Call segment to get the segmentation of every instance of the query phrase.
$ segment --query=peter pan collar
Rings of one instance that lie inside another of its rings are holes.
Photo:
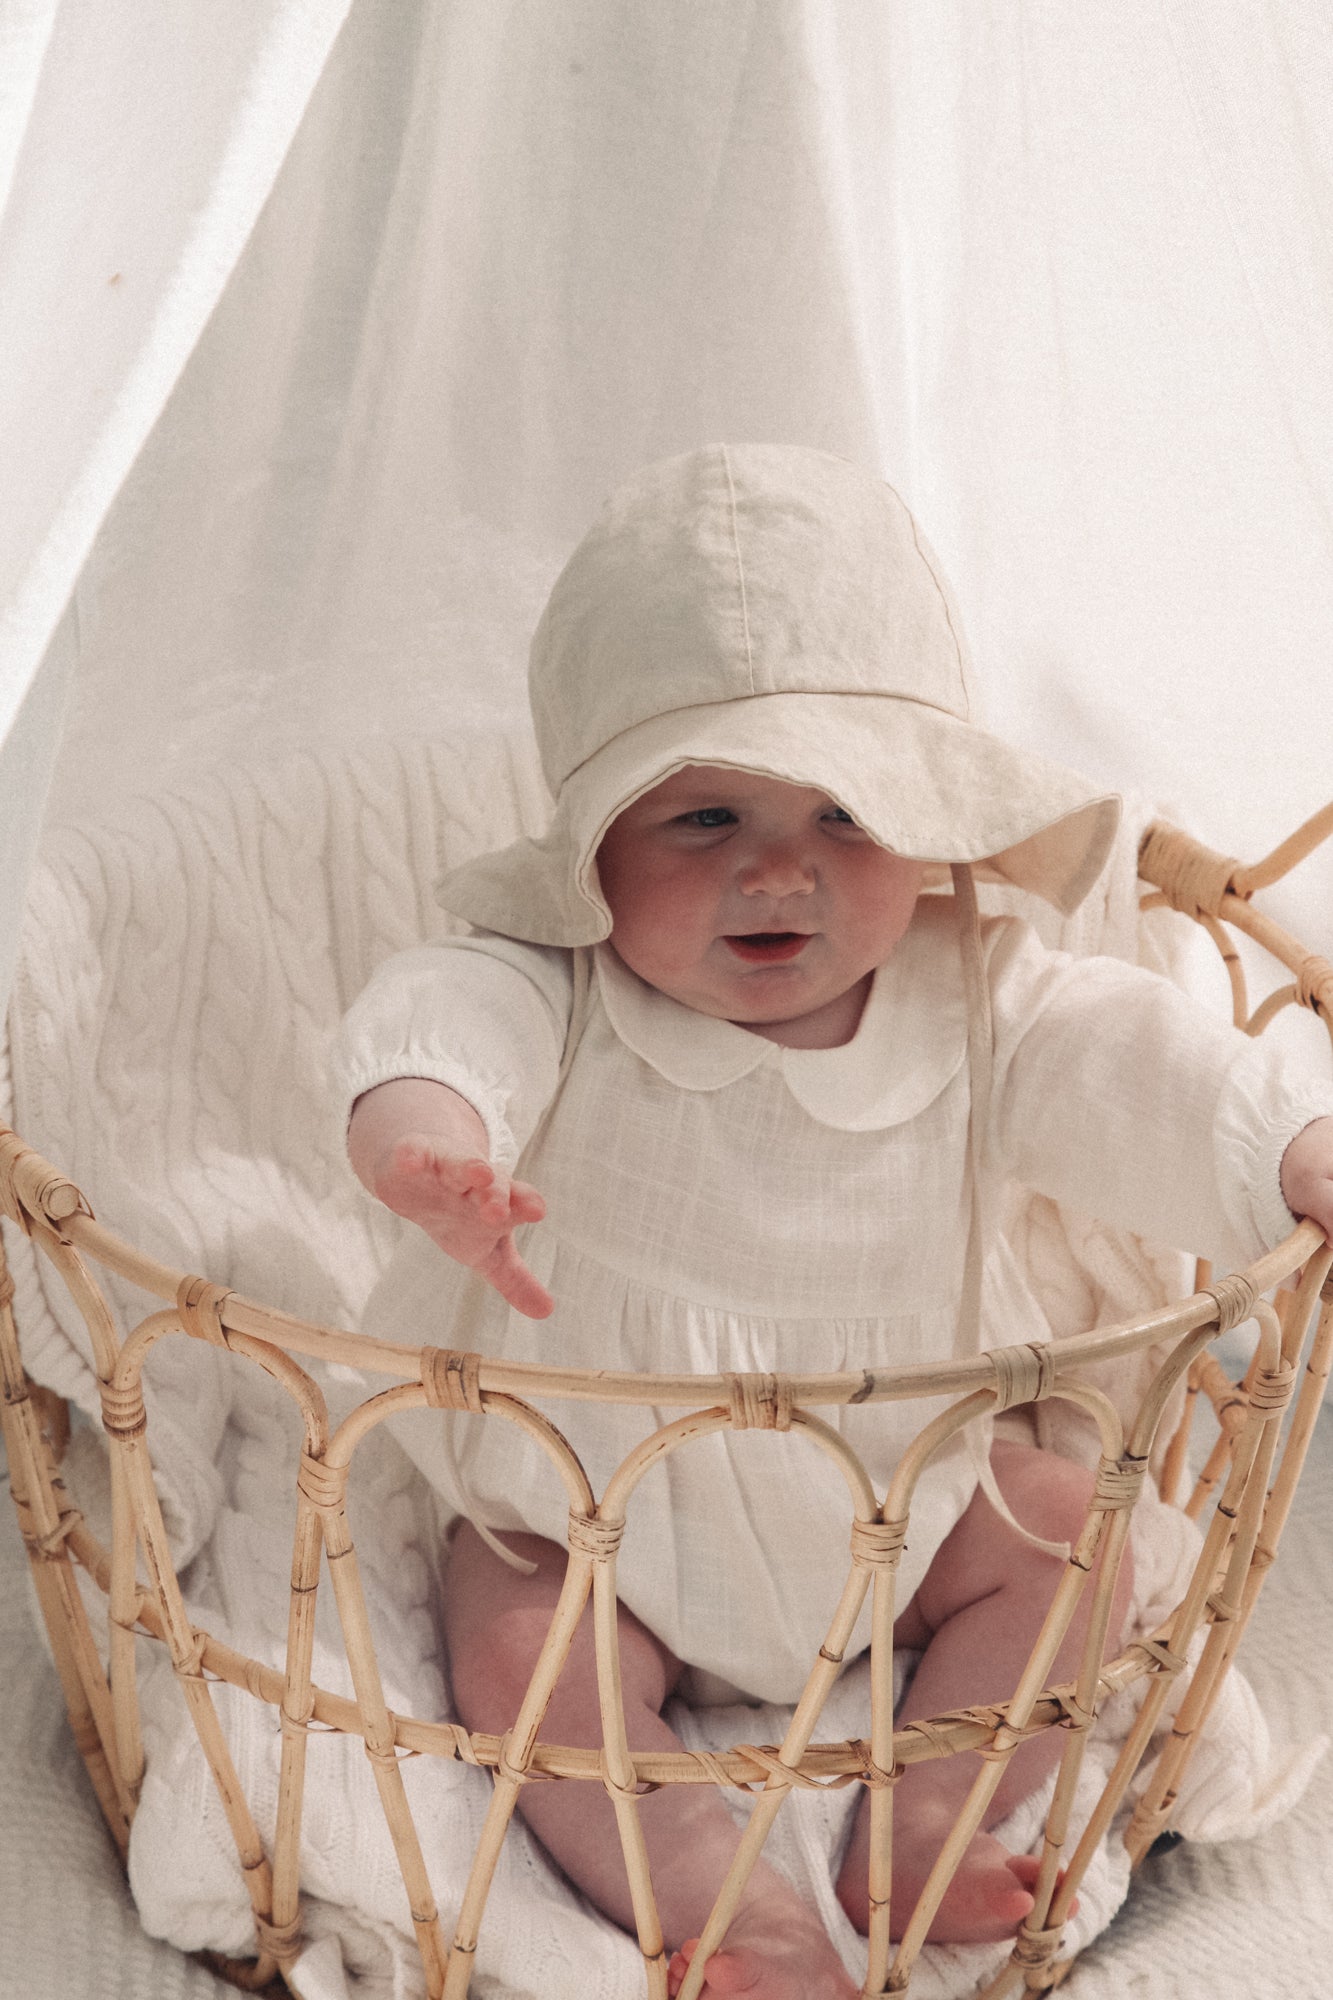
[[[967,1016],[956,921],[952,901],[925,896],[891,958],[878,970],[853,1040],[835,1049],[787,1049],[739,1026],[692,1011],[639,979],[605,943],[594,951],[601,1002],[617,1037],[669,1082],[683,1089],[718,1091],[766,1064],[779,1068],[792,1095],[815,1121],[838,1130],[878,1130],[907,1121],[936,1099],[961,1068],[967,1055]]]

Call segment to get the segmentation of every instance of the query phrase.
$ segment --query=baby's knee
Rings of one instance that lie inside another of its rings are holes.
[[[565,1552],[535,1535],[508,1536],[509,1546],[532,1567],[531,1575],[509,1568],[467,1522],[460,1522],[450,1540],[442,1582],[441,1610],[450,1684],[458,1717],[471,1729],[499,1732],[510,1726],[527,1689],[560,1600],[564,1578]]]
[[[466,1632],[452,1636],[448,1656],[450,1686],[458,1718],[471,1730],[500,1734],[512,1725],[529,1686],[550,1626],[550,1608],[510,1604],[487,1618],[470,1622]]]
[[[997,1440],[992,1452],[992,1464],[999,1490],[1017,1522],[1030,1533],[1050,1542],[1076,1544],[1083,1531],[1094,1500],[1095,1476],[1088,1468],[1057,1453],[1007,1440]]]
[[[1095,1504],[1096,1474],[1081,1464],[1053,1452],[1006,1441],[997,1441],[992,1461],[1000,1490],[1020,1526],[1042,1539],[1074,1549],[1082,1537]],[[1133,1563],[1130,1542],[1125,1538],[1118,1563],[1111,1628],[1112,1643],[1117,1641],[1129,1608],[1133,1586]],[[1052,1560],[1027,1543],[1010,1552],[1013,1561],[1042,1567]],[[1105,1527],[1091,1562],[1094,1579],[1099,1576],[1107,1548]]]

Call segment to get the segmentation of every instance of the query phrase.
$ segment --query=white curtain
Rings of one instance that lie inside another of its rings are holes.
[[[713,437],[791,439],[845,453],[894,479],[921,517],[957,586],[995,724],[1010,735],[1176,808],[1207,837],[1251,859],[1333,793],[1328,706],[1333,629],[1333,26],[1323,0],[945,0],[929,7],[891,0],[352,0],[0,0],[0,687],[3,952],[8,952],[50,771],[49,822],[94,821],[129,793],[206,780],[210,767],[350,735],[444,731],[521,711],[525,637],[554,570],[610,485],[647,458]],[[1327,936],[1333,866],[1316,863],[1278,901],[1291,922]]]

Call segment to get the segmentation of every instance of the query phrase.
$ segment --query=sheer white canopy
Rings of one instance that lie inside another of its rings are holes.
[[[842,452],[895,479],[920,515],[955,581],[998,727],[1179,810],[1204,836],[1252,858],[1330,792],[1324,710],[1332,632],[1333,29],[1322,0],[1120,0],[1071,10],[1059,0],[968,0],[920,9],[868,0],[740,0],[728,7],[629,0],[235,0],[227,7],[8,0],[0,8],[0,383],[6,477],[0,495],[0,802],[6,954],[44,807],[52,824],[95,818],[126,792],[205,778],[212,766],[350,734],[436,732],[521,716],[525,637],[550,575],[610,484],[647,458],[717,436],[800,440]],[[1310,870],[1287,893],[1312,931],[1331,882]]]

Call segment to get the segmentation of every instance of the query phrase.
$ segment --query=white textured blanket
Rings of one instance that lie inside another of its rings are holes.
[[[295,1974],[305,2000],[344,2000],[344,1965],[358,1975],[364,2000],[416,2000],[424,1990],[404,1894],[369,1764],[355,1738],[316,1734],[311,1740],[303,1863],[312,1949]],[[132,1834],[130,1882],[146,1928],[186,1949],[251,1950],[250,1910],[227,1825],[164,1654],[157,1648],[143,1684],[148,1772]],[[290,1485],[282,1470],[294,1425],[276,1395],[249,1397],[226,1454],[228,1496],[189,1578],[191,1616],[269,1665],[282,1665],[290,1559]],[[625,2000],[643,1978],[637,1946],[589,1911],[518,1823],[507,1841],[483,1925],[477,1965],[477,1993],[512,2000]],[[383,1439],[353,1486],[351,1518],[391,1708],[432,1718],[449,1715],[434,1619],[438,1540],[414,1474],[391,1440]],[[1195,1839],[1222,1840],[1259,1833],[1300,1796],[1321,1746],[1279,1758],[1248,1684],[1233,1675],[1181,1793],[1175,1823]],[[765,1851],[819,1911],[858,1983],[865,1971],[864,1949],[833,1895],[832,1882],[858,1794],[852,1789],[791,1796]],[[406,1767],[406,1781],[433,1885],[446,1919],[456,1907],[490,1796],[489,1777],[464,1765],[421,1758]],[[1140,1616],[1146,1630],[1182,1595],[1197,1542],[1178,1512],[1148,1502],[1135,1524]],[[240,1778],[263,1832],[275,1825],[280,1739],[272,1713],[237,1690],[214,1690]],[[669,1716],[689,1748],[719,1751],[739,1741],[780,1741],[790,1712],[764,1706],[690,1710],[676,1703]],[[912,1988],[927,2000],[960,2000],[1007,1956],[1007,1947],[928,1947]],[[1107,1842],[1086,1878],[1069,1938],[1081,1946],[1109,1923],[1129,1885],[1123,1847]],[[1083,1769],[1077,1812],[1090,1812],[1132,1716],[1129,1697],[1108,1704]],[[820,1723],[819,1736],[837,1740],[868,1733],[869,1679],[862,1664],[841,1679]],[[313,1669],[320,1685],[351,1695],[330,1596],[324,1592]],[[1037,1842],[1049,1788],[1014,1814],[1003,1835],[1020,1852]],[[95,1492],[101,1464],[97,1440],[83,1431],[76,1478],[83,1492]],[[749,1807],[746,1794],[724,1793],[739,1819]]]
[[[240,776],[200,798],[128,803],[116,824],[55,842],[40,877],[10,1029],[15,1123],[91,1192],[103,1220],[165,1259],[309,1316],[352,1325],[399,1225],[357,1197],[339,1163],[341,1140],[323,1109],[323,1049],[334,1022],[375,961],[435,927],[429,888],[438,868],[540,819],[541,793],[526,755],[493,738],[449,750],[383,745],[350,759],[301,758],[266,777]],[[295,1422],[265,1377],[216,1351],[178,1339],[159,1344],[150,1366],[150,1433],[168,1517],[195,1617],[247,1652],[279,1664],[285,1628]],[[310,2000],[337,2000],[344,1964],[377,1996],[420,1990],[410,1922],[366,1762],[355,1742],[313,1739],[304,1870],[313,1943],[301,1973]],[[167,1664],[144,1645],[148,1774],[130,1856],[133,1883],[147,1927],[185,1947],[248,1948],[248,1905],[224,1823]],[[352,1486],[351,1507],[391,1706],[433,1717],[448,1714],[433,1610],[439,1523],[390,1440],[378,1439]],[[481,1939],[479,1991],[556,2000],[620,2000],[638,1975],[634,1947],[580,1903],[519,1828],[504,1856]],[[1015,1218],[1014,1232],[1058,1330],[1131,1309],[1180,1282],[1170,1263],[1039,1204]],[[1201,1757],[1179,1818],[1198,1837],[1221,1837],[1265,1823],[1298,1791],[1307,1762],[1274,1763],[1258,1713],[1237,1683],[1213,1758]],[[490,1785],[480,1772],[420,1759],[407,1769],[437,1896],[447,1916],[456,1902]],[[17,1245],[18,1309],[32,1372],[91,1412],[97,1405],[81,1330],[61,1294]],[[820,1907],[854,1968],[858,1947],[828,1887],[852,1794],[793,1798],[780,1816],[775,1859]],[[270,1715],[239,1694],[218,1690],[229,1736],[262,1830],[273,1825],[279,1739]],[[1129,843],[1067,944],[1140,954]],[[1151,1624],[1169,1604],[1188,1552],[1177,1517],[1158,1511],[1138,1536],[1143,1618]],[[748,1709],[677,1715],[685,1739],[701,1749],[781,1735],[782,1716]],[[1109,1851],[1086,1886],[1077,1929],[1086,1937],[1106,1922],[1124,1891],[1123,1867]],[[986,1955],[958,1949],[933,1951],[923,1993],[967,1993]],[[864,1685],[854,1670],[841,1683],[820,1735],[864,1734]],[[326,1602],[314,1670],[322,1685],[351,1691]],[[96,1444],[84,1433],[74,1482],[97,1484]],[[129,1324],[148,1304],[119,1286],[114,1304]],[[1025,1844],[1039,1823],[1032,1801],[1011,1836]],[[1087,1786],[1107,1767],[1090,1758]],[[335,1402],[351,1385],[326,1382]]]

